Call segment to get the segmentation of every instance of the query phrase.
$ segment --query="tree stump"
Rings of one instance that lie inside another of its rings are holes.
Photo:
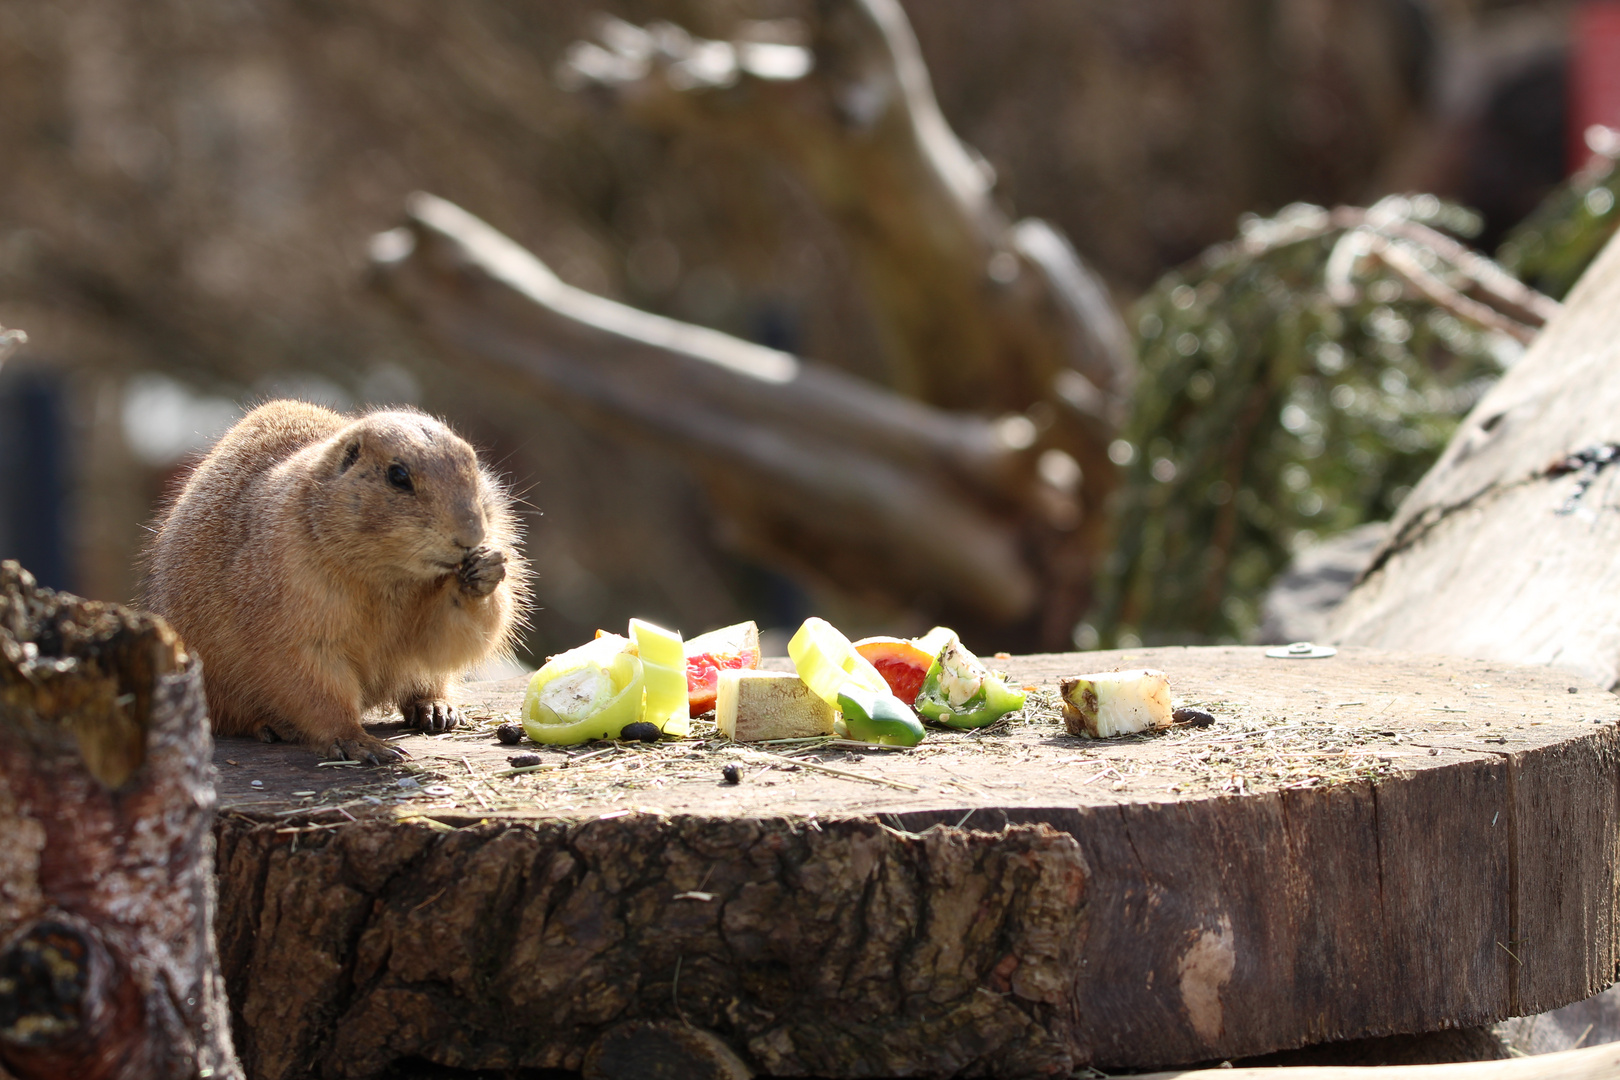
[[[15,562],[0,563],[0,1075],[25,1080],[189,1080],[238,1077],[213,941],[212,764],[200,671],[170,628],[156,617],[41,589]]]
[[[1216,1061],[1328,1041],[1481,1024],[1582,999],[1615,978],[1620,701],[1603,689],[1537,668],[1350,649],[1322,660],[1272,660],[1257,648],[1207,648],[1017,657],[994,661],[1033,692],[1022,719],[979,732],[934,731],[914,750],[885,750],[828,742],[753,748],[728,743],[700,722],[695,740],[564,749],[501,746],[494,728],[518,709],[523,680],[469,687],[468,730],[435,738],[402,734],[415,771],[324,766],[300,748],[221,740],[221,951],[243,1061],[254,1078],[373,1077],[407,1057],[459,1068],[580,1067],[638,1024],[690,1026],[717,1038],[759,1075],[1020,1077]],[[1215,726],[1098,742],[1065,735],[1053,691],[1060,676],[1121,666],[1162,668],[1179,699],[1215,714]],[[521,748],[540,760],[514,774],[506,759]],[[741,783],[724,783],[724,764],[741,766]]]

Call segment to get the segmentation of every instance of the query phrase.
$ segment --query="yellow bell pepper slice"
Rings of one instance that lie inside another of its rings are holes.
[[[537,743],[565,745],[618,736],[625,726],[637,721],[642,709],[645,684],[644,665],[627,638],[605,633],[593,641],[553,657],[530,678],[523,705],[522,722],[526,733]]]
[[[632,618],[629,623],[630,634],[643,666],[645,681],[645,698],[640,719],[655,725],[666,735],[684,737],[690,733],[689,701],[685,653],[681,635],[640,619]]]
[[[891,693],[887,682],[874,666],[857,652],[850,640],[820,617],[807,618],[789,642],[788,650],[802,681],[818,696],[837,708],[839,692],[849,683],[876,693],[887,695]]]

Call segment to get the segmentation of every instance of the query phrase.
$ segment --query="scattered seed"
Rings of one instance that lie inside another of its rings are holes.
[[[250,786],[257,788],[261,788],[264,786],[262,780],[254,780],[250,782]]]
[[[508,757],[509,765],[515,768],[522,768],[540,764],[542,759],[538,753],[530,752],[523,752]]]
[[[512,722],[500,724],[496,731],[497,738],[502,744],[511,745],[519,743],[523,737],[525,731],[520,724]]]

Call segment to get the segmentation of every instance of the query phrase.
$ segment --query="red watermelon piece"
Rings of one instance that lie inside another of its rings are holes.
[[[757,669],[761,661],[758,627],[752,620],[700,634],[684,643],[689,701],[689,716],[696,717],[715,707],[720,671],[728,669]]]

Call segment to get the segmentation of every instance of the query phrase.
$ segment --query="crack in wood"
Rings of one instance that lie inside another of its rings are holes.
[[[1398,531],[1388,539],[1357,578],[1356,585],[1370,578],[1397,555],[1415,546],[1448,519],[1456,514],[1491,502],[1513,491],[1549,477],[1547,470],[1541,470],[1516,480],[1489,484],[1464,499],[1448,504],[1428,507],[1401,525]]]

